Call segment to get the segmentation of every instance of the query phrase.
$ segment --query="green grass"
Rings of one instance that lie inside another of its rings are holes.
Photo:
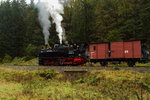
[[[66,75],[56,72],[52,70],[48,70],[26,71],[18,71],[7,69],[1,68],[0,71],[0,100],[40,100],[38,99],[45,100],[97,100],[142,100],[140,99],[146,100],[150,99],[150,74],[136,73],[131,71],[123,70],[108,71],[104,70],[98,71],[94,71],[87,73],[83,75],[79,75],[79,78],[71,78]]]
[[[10,62],[6,63],[4,63],[0,64],[5,66],[10,65],[15,65],[26,66],[30,66],[28,65],[34,66],[38,65],[38,58],[33,58],[28,60],[26,57],[19,58],[21,57],[17,57],[15,58]],[[27,59],[27,60],[26,61],[26,59]]]
[[[120,67],[120,66],[124,67],[128,66],[127,63],[123,62],[120,64],[114,64],[110,63],[109,62],[108,67]],[[134,66],[140,67],[141,66],[150,67],[150,62],[146,63],[136,63],[136,65]],[[96,67],[102,66],[99,64],[101,63],[86,63],[85,66]]]
[[[144,64],[142,63],[138,63],[135,65],[140,66],[146,66],[150,67],[150,62]]]

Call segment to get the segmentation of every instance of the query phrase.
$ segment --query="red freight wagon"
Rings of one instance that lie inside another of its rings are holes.
[[[120,62],[124,61],[122,62],[128,62],[126,63],[130,66],[134,66],[136,62],[145,62],[148,58],[148,53],[145,52],[147,52],[146,45],[145,45],[140,41],[123,41],[119,42],[115,42],[105,43],[94,44],[90,44],[89,47],[90,56],[89,58],[91,62],[99,62],[103,65],[105,66],[109,63],[108,62]]]

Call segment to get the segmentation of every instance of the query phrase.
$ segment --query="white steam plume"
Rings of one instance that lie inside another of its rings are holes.
[[[60,15],[64,13],[63,1],[61,0],[41,0],[41,1],[39,0],[39,1],[36,6],[38,8],[39,14],[39,19],[41,26],[42,26],[45,39],[45,44],[48,44],[49,34],[50,36],[49,29],[51,25],[50,20],[49,22],[49,17],[51,17],[53,21],[56,25],[56,30],[58,33],[58,35],[60,42],[61,45],[64,40],[65,42],[65,32],[64,34],[63,29],[61,23],[63,19],[62,15]]]
[[[40,22],[42,29],[43,27],[43,31],[45,42],[45,44],[48,44],[48,40],[50,35],[49,30],[49,29],[51,25],[51,24],[49,20],[49,13],[46,9],[48,8],[45,6],[44,7],[45,3],[46,2],[38,2],[36,6],[38,8],[39,12],[38,16],[40,16],[38,18]]]

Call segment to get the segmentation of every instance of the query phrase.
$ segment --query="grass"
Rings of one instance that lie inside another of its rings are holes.
[[[14,65],[18,66],[16,65],[25,66],[31,66],[29,65],[33,66],[37,66],[38,64],[38,58],[28,59],[30,60],[27,59],[26,61],[26,57],[21,57],[23,58],[18,57],[14,58],[11,62],[6,63],[2,63],[0,64],[5,66],[10,65]]]
[[[150,62],[149,62],[145,64],[141,63],[137,63],[137,66],[146,66],[150,67]]]
[[[114,64],[110,63],[109,62],[108,67],[120,67],[120,66],[124,67],[128,66],[127,63],[123,62],[120,64]],[[102,66],[99,64],[101,63],[94,63],[88,62],[90,63],[86,63],[85,66],[96,67]],[[146,63],[136,63],[136,66],[139,67],[143,66],[148,67],[150,67],[150,62]]]
[[[78,76],[78,78],[74,78],[74,80],[66,75],[56,72],[52,70],[47,70],[25,71],[17,71],[9,69],[0,68],[0,100],[149,100],[150,94],[150,75],[148,72],[147,74],[134,72],[125,70],[121,70],[109,71],[104,70],[98,71],[94,71]]]

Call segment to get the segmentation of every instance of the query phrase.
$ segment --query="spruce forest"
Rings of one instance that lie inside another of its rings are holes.
[[[67,38],[67,41],[72,42],[83,42],[94,43],[114,41],[139,40],[146,40],[150,47],[150,0],[74,0],[71,1],[66,3],[64,10],[62,26],[64,27]],[[12,57],[33,56],[37,56],[39,51],[44,44],[44,40],[42,30],[38,20],[38,12],[36,8],[33,0],[31,0],[31,4],[27,4],[25,0],[14,0],[12,1],[9,0],[5,1],[1,1],[0,6],[0,59],[2,60],[4,56],[8,55]],[[52,45],[59,42],[55,26],[53,23],[50,29],[49,28],[50,33],[50,37],[49,41],[50,45]]]

